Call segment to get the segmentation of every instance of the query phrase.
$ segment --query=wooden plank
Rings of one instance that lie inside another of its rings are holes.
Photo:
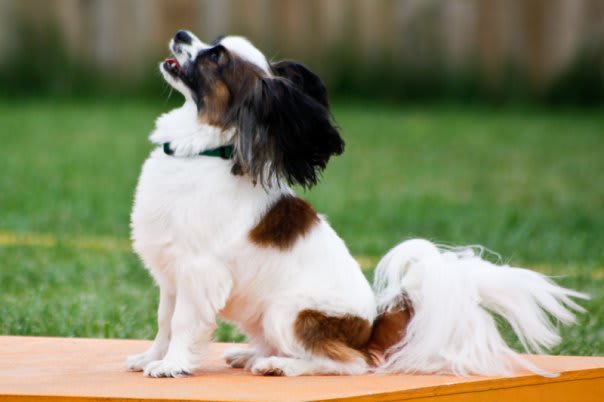
[[[401,401],[408,400],[450,402],[504,401],[543,401],[554,402],[569,401],[604,402],[604,357],[530,356],[531,360],[548,370],[562,373],[558,378],[544,378],[524,372],[510,378],[478,377],[461,378],[452,376],[424,375],[368,375],[355,377],[335,376],[322,376],[291,378],[253,376],[244,370],[228,368],[219,356],[229,344],[212,344],[208,358],[202,369],[192,377],[173,379],[160,379],[144,378],[141,373],[126,372],[124,362],[127,355],[144,351],[149,345],[150,341],[25,337],[0,337],[0,400],[25,402],[86,401],[271,401],[331,400],[352,401]]]

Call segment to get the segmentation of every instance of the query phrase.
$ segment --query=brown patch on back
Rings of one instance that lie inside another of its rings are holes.
[[[336,361],[346,362],[360,358],[367,360],[368,356],[363,350],[371,336],[371,323],[365,319],[351,315],[346,315],[338,317],[328,316],[319,311],[307,309],[300,312],[297,317],[294,324],[294,333],[297,338],[307,350],[317,355],[324,356]]]
[[[268,210],[262,218],[250,232],[249,235],[250,240],[257,245],[265,247],[274,247],[284,250],[291,248],[299,238],[307,234],[319,221],[317,214],[310,204],[306,201],[291,195],[284,195]]]

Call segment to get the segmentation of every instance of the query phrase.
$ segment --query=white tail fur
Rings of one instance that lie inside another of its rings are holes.
[[[575,323],[574,311],[585,311],[570,298],[587,299],[587,295],[558,286],[545,276],[527,269],[496,265],[481,258],[472,247],[460,248],[438,247],[427,240],[413,239],[399,244],[385,255],[376,268],[375,286],[378,307],[382,313],[398,307],[402,294],[410,300],[414,311],[405,336],[388,351],[387,359],[377,370],[387,372],[409,372],[493,375],[508,375],[519,366],[542,375],[551,375],[530,363],[508,346],[499,333],[492,312],[502,317],[511,325],[526,351],[540,352],[557,344],[561,340],[549,316],[565,324]]]

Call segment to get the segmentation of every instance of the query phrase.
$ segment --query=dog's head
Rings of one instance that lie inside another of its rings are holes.
[[[176,34],[168,46],[175,57],[167,59],[159,67],[166,81],[189,101],[197,105],[199,122],[221,128],[226,132],[234,128],[235,134],[231,141],[234,146],[233,172],[247,174],[264,185],[275,177],[282,177],[291,184],[299,184],[306,187],[316,184],[319,175],[332,155],[343,153],[344,143],[331,120],[326,89],[319,77],[302,65],[293,61],[269,62],[264,55],[245,38],[234,36],[225,37],[208,44],[202,42],[188,31],[180,30]]]

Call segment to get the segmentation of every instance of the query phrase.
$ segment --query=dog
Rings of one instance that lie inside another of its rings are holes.
[[[511,349],[499,334],[493,313],[507,320],[526,350],[540,352],[561,340],[548,316],[567,325],[575,321],[574,311],[584,311],[572,298],[587,298],[581,293],[560,287],[538,272],[490,263],[476,247],[449,248],[421,239],[406,240],[387,253],[376,267],[374,289],[370,286],[345,244],[328,223],[308,202],[296,196],[290,186],[312,187],[332,156],[343,153],[344,143],[330,113],[327,92],[320,78],[303,65],[293,61],[271,62],[244,37],[227,36],[205,44],[189,31],[179,30],[168,45],[173,56],[159,65],[165,81],[184,96],[184,105],[159,117],[149,140],[157,146],[145,162],[137,186],[131,220],[133,247],[159,286],[158,332],[148,351],[127,358],[127,368],[152,377],[177,377],[190,374],[201,366],[218,317],[237,325],[252,346],[226,351],[225,360],[232,367],[249,369],[253,374],[292,376],[323,374],[357,375],[370,372],[508,375],[521,368],[548,375]]]

